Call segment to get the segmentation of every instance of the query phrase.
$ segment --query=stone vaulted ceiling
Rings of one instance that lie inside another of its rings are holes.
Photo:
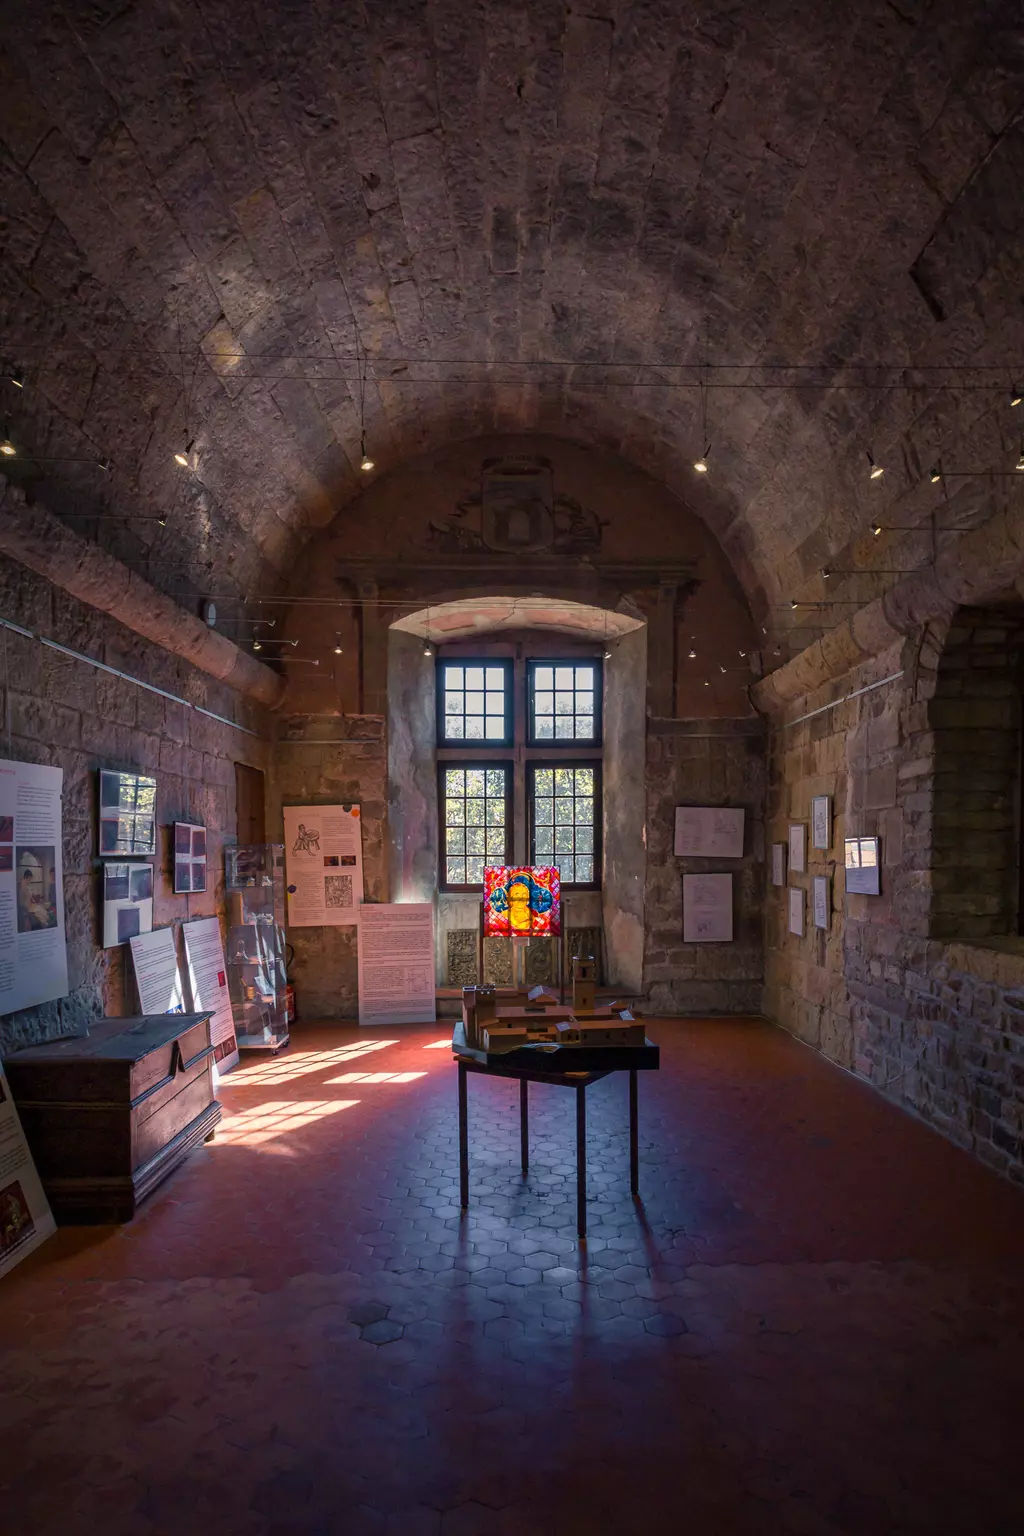
[[[1012,467],[1021,425],[1007,401],[1022,343],[1024,25],[1018,4],[941,0],[753,0],[476,3],[472,0],[137,0],[7,0],[1,12],[2,362],[26,369],[23,391],[3,382],[3,410],[21,450],[16,468],[59,515],[107,514],[77,525],[168,590],[281,591],[298,546],[358,493],[361,431],[380,472],[436,444],[481,432],[536,428],[611,448],[659,476],[707,519],[765,618],[780,618],[792,593],[813,593],[821,565],[851,566],[877,518],[912,528],[937,504],[927,471],[937,456],[967,474],[940,487],[958,520],[977,518],[1013,484],[973,472]],[[692,473],[707,417],[712,472]],[[194,437],[194,470],[181,472],[171,455]],[[887,465],[882,483],[866,478],[866,451]],[[885,540],[889,566],[904,545]]]

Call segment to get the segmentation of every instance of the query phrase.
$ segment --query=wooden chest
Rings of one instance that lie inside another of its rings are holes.
[[[213,1094],[209,1012],[106,1019],[93,1026],[88,1036],[21,1050],[5,1060],[5,1070],[38,1171],[58,1222],[101,1222],[130,1220],[140,1201],[202,1141],[211,1139],[222,1114]]]

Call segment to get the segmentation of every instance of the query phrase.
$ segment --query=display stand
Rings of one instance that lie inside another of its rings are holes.
[[[227,974],[239,1050],[277,1050],[289,1042],[286,996],[287,984],[284,935],[285,883],[283,844],[261,844],[225,848],[225,879],[228,917]]]

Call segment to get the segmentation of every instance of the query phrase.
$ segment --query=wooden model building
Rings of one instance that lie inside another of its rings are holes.
[[[490,985],[463,988],[463,1019],[466,1041],[471,1047],[491,1051],[511,1050],[531,1044],[573,1046],[632,1046],[645,1044],[645,1029],[629,1009],[617,1002],[598,1008],[594,998],[594,969],[593,960],[573,960],[574,1006],[561,1005],[552,993],[539,986],[526,993],[519,989],[497,989]]]

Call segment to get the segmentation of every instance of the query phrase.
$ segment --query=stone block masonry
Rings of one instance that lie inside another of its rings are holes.
[[[0,682],[3,700],[1,755],[63,768],[64,880],[70,992],[68,998],[0,1019],[0,1051],[79,1032],[97,1015],[120,1016],[137,1008],[128,947],[101,948],[101,863],[97,855],[97,798],[99,768],[134,769],[157,777],[158,850],[155,865],[154,926],[165,926],[223,910],[223,845],[236,840],[234,762],[266,768],[266,713],[184,661],[140,638],[106,615],[71,598],[19,564],[0,558],[0,615],[260,734],[253,736],[8,630],[0,632]],[[173,895],[171,824],[178,819],[205,824],[208,831],[208,891],[194,896]]]

